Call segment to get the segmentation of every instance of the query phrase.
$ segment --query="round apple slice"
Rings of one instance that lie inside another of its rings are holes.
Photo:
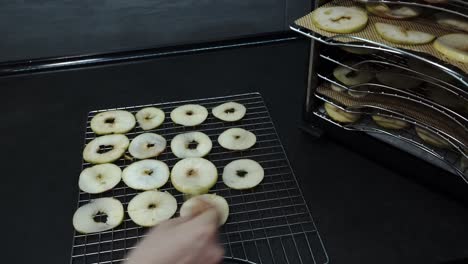
[[[171,142],[171,149],[175,156],[179,158],[200,157],[206,156],[210,152],[212,148],[212,143],[210,138],[205,134],[201,132],[190,132],[188,133],[180,134],[173,138]]]
[[[436,20],[438,24],[462,31],[468,32],[468,21],[455,15],[452,15],[448,13],[445,12],[435,13]]]
[[[409,125],[410,124],[406,122],[398,119],[387,117],[376,115],[372,115],[372,119],[380,126],[389,129],[403,129],[408,127]]]
[[[224,182],[228,187],[239,190],[247,189],[252,188],[258,185],[263,180],[264,176],[264,170],[260,164],[253,160],[249,159],[239,159],[231,162],[225,166],[222,177]]]
[[[83,151],[83,157],[85,161],[96,164],[113,162],[118,159],[124,154],[126,150],[129,145],[129,139],[124,135],[117,134],[113,135],[107,135],[98,137],[89,142],[85,147]]]
[[[325,109],[330,118],[338,122],[343,123],[353,123],[360,119],[360,114],[356,113],[350,113],[340,109],[333,105],[329,103],[325,103],[324,106]]]
[[[219,217],[219,224],[220,226],[226,223],[227,219],[229,215],[229,206],[227,202],[223,197],[213,194],[205,194],[196,196],[189,199],[182,204],[180,211],[180,217],[188,217],[193,216],[199,214],[207,209],[206,203],[215,208],[218,213]]]
[[[82,191],[93,194],[101,193],[109,190],[113,188],[120,182],[121,178],[122,170],[117,166],[113,164],[108,163],[106,164],[94,165],[94,166],[84,169],[81,173],[79,177],[79,187]]]
[[[234,102],[229,102],[222,104],[214,108],[213,108],[212,112],[215,117],[221,120],[229,122],[237,121],[243,118],[246,113],[246,107],[241,104]]]
[[[129,153],[134,157],[140,159],[145,159],[158,156],[162,152],[163,152],[166,147],[166,140],[161,136],[157,134],[153,133],[145,133],[139,135],[132,140],[129,147]]]
[[[200,105],[190,104],[185,105],[175,108],[171,113],[171,118],[174,123],[179,124],[185,126],[195,126],[200,124],[204,122],[208,116],[208,112],[206,108]]]
[[[403,27],[390,24],[382,23],[375,23],[375,27],[379,35],[384,39],[390,42],[398,44],[416,45],[420,45],[424,44],[429,43],[435,39],[435,36],[431,34],[419,31],[407,29]]]
[[[121,110],[116,110],[114,111],[108,111],[99,113],[94,116],[90,122],[90,126],[94,133],[98,135],[111,134],[121,134],[126,133],[132,129],[135,125],[136,121],[134,116],[130,112]]]
[[[417,17],[421,14],[421,9],[414,7],[402,5],[389,5],[382,3],[367,3],[366,6],[367,11],[377,16],[385,18],[394,19],[405,19]]]
[[[232,128],[227,130],[220,134],[218,138],[218,142],[223,148],[231,150],[245,150],[251,148],[256,142],[256,135],[251,132],[241,128]]]
[[[312,23],[317,27],[326,31],[337,33],[350,33],[357,32],[361,30],[366,27],[368,19],[367,13],[360,8],[352,7],[337,6],[333,7],[321,7],[313,11],[312,16]]]
[[[150,227],[158,224],[163,221],[170,219],[177,211],[177,202],[175,198],[168,192],[151,191],[146,191],[137,195],[129,202],[128,207],[128,213],[131,219],[137,224],[144,227]]]
[[[468,63],[468,34],[457,33],[455,34],[450,34],[439,37],[433,44],[435,49],[444,55],[448,58],[452,60],[464,63]]]
[[[153,107],[148,107],[142,109],[136,113],[136,118],[138,122],[138,123],[143,130],[149,130],[154,129],[158,127],[164,122],[165,118],[165,113],[160,109]]]
[[[88,233],[92,233],[105,231],[116,227],[123,221],[124,217],[124,209],[122,203],[118,200],[114,198],[97,198],[99,199],[92,200],[88,203],[78,208],[73,217],[73,225],[76,231],[87,234]],[[102,218],[106,219],[101,221]]]
[[[124,169],[122,174],[122,178],[126,185],[130,187],[137,190],[150,190],[159,188],[163,186],[168,181],[170,172],[169,173],[169,168],[164,162],[156,160],[148,160],[136,161]]]
[[[390,70],[382,71],[376,74],[376,79],[381,83],[390,87],[396,88],[399,89],[413,89],[421,85],[422,81],[418,79],[410,77],[411,76],[406,75],[401,71],[397,69],[392,69]]]
[[[340,65],[334,69],[333,74],[336,79],[342,83],[348,86],[352,86],[361,84],[366,83],[370,81],[374,78],[374,74],[366,70],[354,71],[346,67]],[[354,64],[351,62],[344,63],[348,65]]]
[[[214,164],[207,160],[202,158],[186,158],[176,163],[172,169],[171,174],[171,181],[174,187],[179,191],[183,193],[194,195],[202,194],[207,192],[211,187],[215,185],[218,177],[217,169]]]
[[[446,140],[435,134],[425,129],[415,126],[415,129],[417,134],[422,140],[431,145],[434,146],[445,149],[450,148],[450,144]]]

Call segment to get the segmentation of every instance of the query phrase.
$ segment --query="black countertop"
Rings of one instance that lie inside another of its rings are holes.
[[[301,122],[301,109],[304,97],[307,62],[307,40],[297,40],[291,42],[266,46],[234,49],[131,63],[4,78],[0,78],[0,86],[3,92],[0,112],[3,150],[2,195],[3,210],[2,217],[4,252],[1,260],[11,263],[65,263],[69,261],[72,237],[71,218],[76,204],[78,175],[80,171],[84,124],[88,110],[140,104],[217,96],[255,91],[262,92],[296,174],[302,186],[332,262],[337,263],[434,263],[468,256],[468,209],[453,200],[433,192],[362,157],[325,138],[314,140],[297,129]]]

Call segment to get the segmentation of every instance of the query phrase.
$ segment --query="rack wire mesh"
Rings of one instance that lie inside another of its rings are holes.
[[[212,151],[205,157],[215,164],[220,176],[224,166],[235,159],[250,158],[260,163],[265,171],[265,177],[262,183],[250,190],[233,190],[224,185],[221,178],[210,191],[226,198],[230,207],[230,214],[227,222],[220,230],[220,240],[225,249],[224,263],[328,263],[328,256],[297,181],[288,160],[264,101],[259,93],[244,94],[222,97],[108,109],[89,112],[85,137],[85,144],[97,137],[90,128],[90,119],[99,112],[118,109],[135,113],[142,108],[152,106],[162,109],[166,114],[166,119],[160,127],[150,131],[161,135],[169,141],[178,134],[190,131],[201,131],[208,135],[213,142]],[[145,234],[148,229],[135,225],[126,213],[123,224],[111,230],[93,234],[84,234],[74,233],[71,259],[71,263],[122,263],[126,255]],[[228,123],[215,119],[211,114],[203,124],[190,128],[177,125],[171,122],[169,114],[173,109],[183,104],[192,103],[203,105],[209,110],[218,105],[230,101],[234,101],[245,105],[247,109],[246,116],[240,121]],[[226,151],[217,142],[217,136],[230,127],[240,127],[256,133],[257,143],[251,149],[243,151]],[[96,195],[79,192],[77,208],[96,198],[105,197],[114,197],[120,200],[124,206],[138,193],[122,182],[110,191]],[[168,148],[157,158],[163,161],[171,168],[178,160]],[[184,200],[183,195],[174,189],[169,181],[161,190],[170,192],[177,200],[179,209]],[[126,135],[130,140],[144,131],[138,125]],[[114,163],[123,169],[133,161],[122,158]],[[83,161],[83,169],[93,165]]]

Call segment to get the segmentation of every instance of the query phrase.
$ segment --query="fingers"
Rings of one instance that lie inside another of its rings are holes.
[[[183,216],[171,219],[164,221],[158,225],[158,227],[163,228],[168,228],[176,226],[186,222],[190,220],[192,218],[190,217],[181,217]]]
[[[219,221],[219,216],[217,210],[212,207],[210,207],[210,208],[192,218],[192,220],[185,223],[196,227],[204,227],[208,226],[213,228],[213,229],[217,230]]]

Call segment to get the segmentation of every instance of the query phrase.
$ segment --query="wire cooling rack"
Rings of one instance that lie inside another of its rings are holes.
[[[166,115],[165,121],[159,128],[148,131],[162,135],[169,143],[176,134],[191,131],[201,131],[208,135],[213,143],[212,152],[204,158],[214,163],[218,170],[219,177],[217,184],[209,191],[225,197],[230,206],[230,215],[225,225],[220,228],[220,240],[225,249],[224,263],[328,263],[328,257],[322,242],[278,136],[264,101],[259,93],[244,94],[222,97],[118,108],[135,113],[143,107],[154,106],[163,110]],[[138,227],[126,214],[123,223],[114,229],[98,233],[85,235],[75,232],[73,240],[71,263],[122,263],[126,255],[145,234],[148,228]],[[253,189],[240,191],[228,188],[222,181],[221,176],[224,166],[230,162],[242,158],[254,159],[261,164],[265,171],[264,181]],[[230,127],[240,127],[255,133],[258,141],[252,148],[244,151],[229,151],[222,148],[217,142],[218,135]],[[203,105],[209,110],[210,114],[204,123],[195,127],[184,127],[173,123],[168,116],[174,108],[187,103],[193,103]],[[228,101],[233,101],[246,105],[247,113],[242,120],[230,123],[220,121],[211,114],[211,108]],[[120,200],[126,208],[130,200],[138,193],[121,182],[113,189],[97,196],[79,191],[78,207],[96,198],[105,197],[114,197]],[[174,156],[169,147],[156,159],[165,161],[171,169],[179,159]],[[85,144],[97,136],[90,130],[90,122],[93,116],[100,112],[114,109],[91,111],[88,116],[85,137]],[[184,200],[183,194],[174,189],[170,181],[160,190],[170,192],[177,200],[179,209]],[[130,140],[144,132],[138,125],[126,135]],[[114,163],[123,169],[133,162],[122,158]],[[83,161],[83,169],[93,165]]]

